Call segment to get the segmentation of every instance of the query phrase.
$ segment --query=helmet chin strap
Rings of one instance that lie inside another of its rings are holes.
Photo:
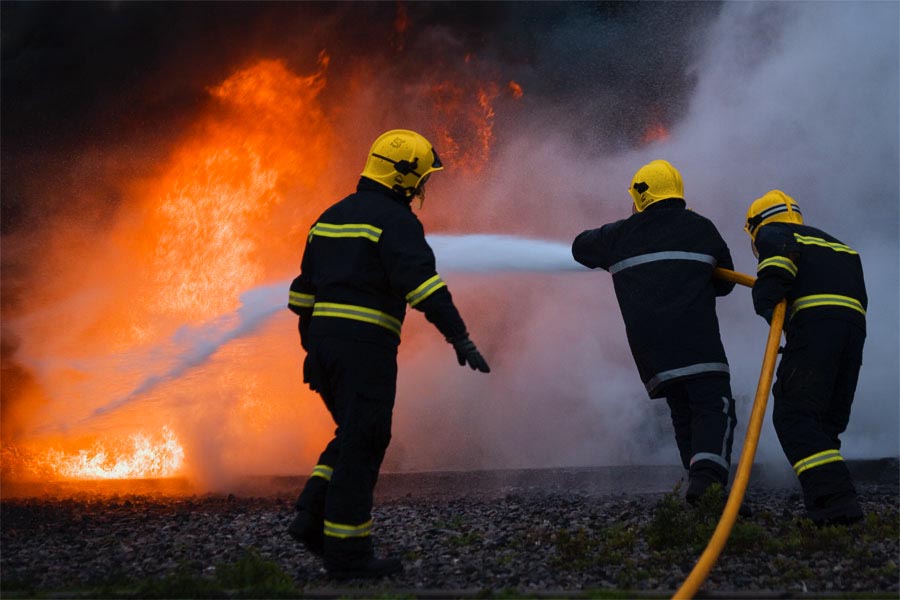
[[[420,200],[419,207],[420,209],[424,201],[424,193],[421,189],[417,190],[414,188],[406,188],[396,185],[391,190],[402,196],[411,203],[417,196]]]

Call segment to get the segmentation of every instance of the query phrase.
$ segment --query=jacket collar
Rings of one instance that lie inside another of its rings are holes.
[[[406,207],[409,207],[412,199],[408,198],[404,195],[387,188],[383,185],[366,177],[361,177],[356,188],[358,192],[373,192],[382,194],[388,197],[392,200]]]
[[[650,210],[670,209],[680,208],[682,209],[686,208],[686,201],[680,198],[670,198],[658,201],[645,208],[643,212],[652,211]]]

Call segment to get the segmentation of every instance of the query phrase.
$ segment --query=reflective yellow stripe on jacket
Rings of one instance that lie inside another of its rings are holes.
[[[412,291],[406,295],[406,299],[412,308],[427,298],[439,289],[446,286],[446,284],[439,275],[434,275]]]
[[[333,317],[349,319],[378,325],[385,328],[399,336],[401,331],[401,322],[394,317],[386,313],[373,309],[361,306],[336,303],[316,302],[313,307],[312,317]]]
[[[798,476],[804,471],[830,463],[844,460],[838,450],[833,449],[817,453],[798,461],[793,467]]]
[[[821,306],[838,306],[853,309],[865,316],[866,312],[861,303],[857,300],[851,297],[834,294],[818,294],[799,297],[791,304],[791,318],[800,310]]]
[[[315,299],[315,295],[307,294],[291,291],[289,294],[289,305],[301,308],[310,308],[314,305]]]
[[[792,276],[797,277],[798,269],[795,263],[789,258],[782,256],[773,256],[762,261],[758,264],[757,271],[758,273],[769,266],[781,268],[787,270]]]
[[[382,229],[368,224],[333,224],[318,222],[310,230],[308,238],[310,241],[313,236],[318,236],[336,238],[364,238],[377,243],[382,233]]]
[[[336,523],[326,520],[324,522],[324,535],[339,538],[348,538],[365,537],[370,535],[373,525],[372,519],[360,525],[353,525]]]
[[[333,473],[333,468],[329,466],[320,464],[315,466],[311,474],[311,477],[319,477],[325,479],[326,481],[330,481]]]
[[[832,242],[829,242],[821,238],[810,236],[805,236],[795,233],[794,234],[794,238],[798,243],[806,245],[814,245],[831,249],[835,251],[848,253],[851,254],[858,254],[855,250],[844,244]]]

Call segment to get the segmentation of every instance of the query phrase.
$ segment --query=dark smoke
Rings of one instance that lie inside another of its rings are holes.
[[[460,64],[467,53],[502,69],[503,75],[522,84],[536,115],[554,119],[561,113],[580,123],[581,141],[605,149],[626,147],[641,136],[649,116],[669,125],[682,115],[695,79],[688,72],[694,39],[719,11],[714,3],[454,3],[411,3],[404,6],[410,25],[402,34],[394,30],[398,5],[392,3],[94,2],[90,3],[6,2],[2,4],[2,90],[3,234],[36,227],[47,212],[84,210],[39,195],[48,177],[74,184],[80,179],[107,175],[100,170],[70,169],[76,157],[114,147],[140,149],[152,146],[162,156],[172,135],[188,126],[205,100],[207,87],[225,79],[238,66],[259,55],[283,57],[302,72],[316,60],[305,50],[326,48],[332,57],[330,95],[341,98],[341,82],[357,60],[364,59],[392,72],[397,88],[416,83],[422,76]],[[95,219],[101,220],[123,200],[112,188],[103,199]],[[134,164],[112,166],[139,172],[147,167],[142,155]],[[402,91],[388,101],[402,103]]]

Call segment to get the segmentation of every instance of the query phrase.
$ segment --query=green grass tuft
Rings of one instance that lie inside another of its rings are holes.
[[[280,597],[297,594],[297,589],[291,577],[284,572],[279,565],[272,561],[264,559],[255,548],[249,548],[241,558],[233,563],[216,565],[216,579],[222,587],[248,593],[255,596]]]
[[[599,540],[594,535],[583,528],[572,530],[563,529],[556,533],[554,541],[557,554],[551,561],[554,566],[563,570],[582,570],[588,568],[595,562],[594,555],[600,544]]]

